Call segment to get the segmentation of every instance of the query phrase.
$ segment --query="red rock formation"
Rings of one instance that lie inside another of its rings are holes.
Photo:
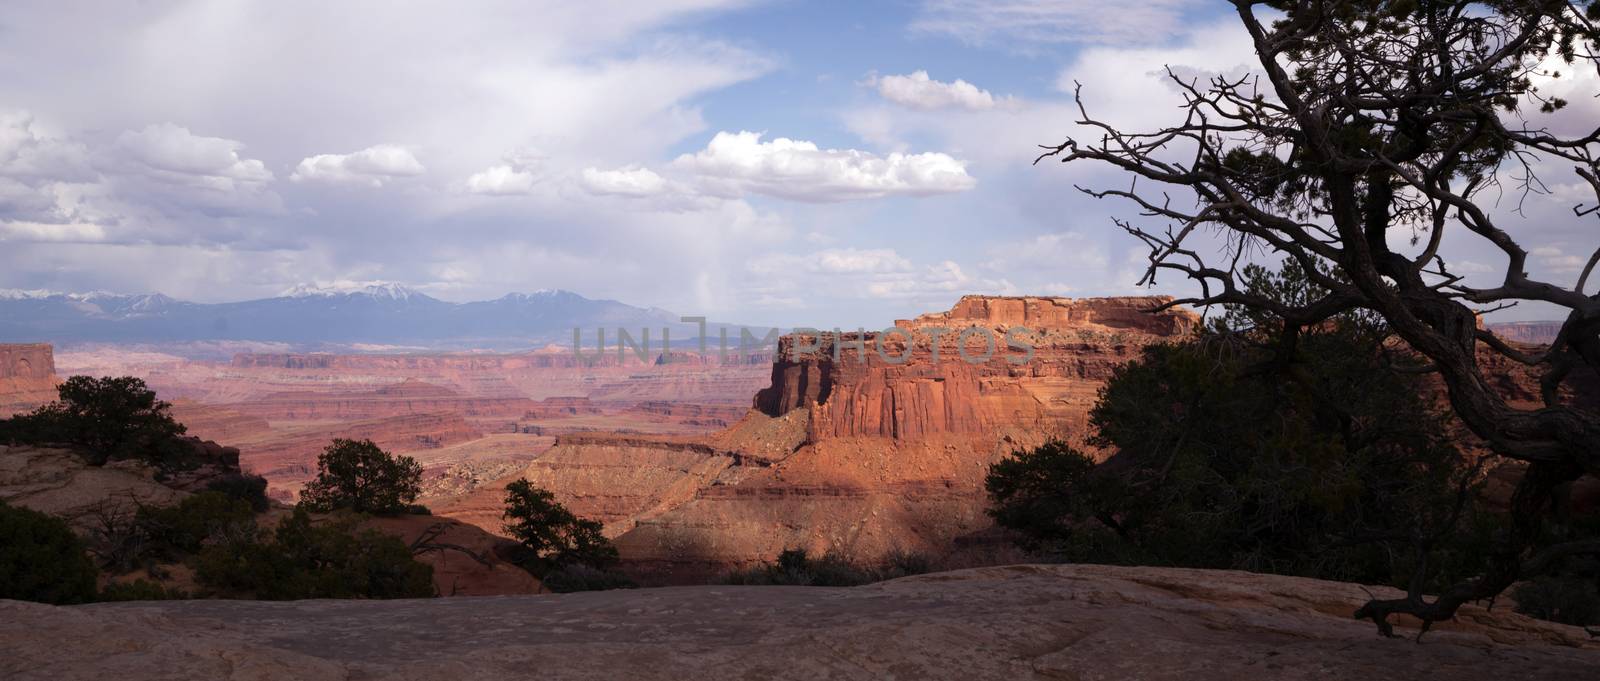
[[[687,425],[725,428],[741,418],[748,409],[733,405],[713,405],[694,403],[675,402],[663,400],[651,400],[638,403],[626,410],[630,414],[663,421],[671,421]]]
[[[538,578],[501,558],[515,542],[490,534],[475,526],[451,519],[424,515],[405,515],[394,517],[377,517],[367,520],[363,525],[398,537],[412,547],[416,559],[433,567],[433,580],[438,596],[492,596],[539,593],[542,589]]]
[[[205,405],[189,400],[177,400],[172,403],[171,413],[176,420],[185,425],[188,433],[205,439],[223,442],[235,442],[247,440],[269,434],[271,430],[270,424],[264,419],[221,406]]]
[[[525,411],[523,415],[524,419],[558,418],[581,415],[601,415],[605,411],[587,397],[551,397],[540,401]]]
[[[810,409],[810,436],[813,441],[831,437],[884,437],[907,441],[946,433],[979,434],[1022,428],[1046,432],[1079,431],[1099,385],[1142,344],[1188,333],[1195,325],[1194,315],[1180,311],[1143,313],[1166,298],[1061,299],[967,296],[951,310],[896,323],[913,334],[910,358],[903,360],[907,345],[904,334],[856,333],[785,336],[781,341],[770,387],[757,394],[754,406],[771,417],[801,408]]]
[[[943,549],[957,537],[989,526],[981,484],[989,463],[1015,450],[1054,438],[1081,441],[1096,392],[1114,368],[1135,356],[1142,345],[1181,336],[1192,329],[1197,318],[1184,310],[1145,314],[1167,298],[1065,299],[968,296],[949,311],[897,323],[907,332],[790,335],[782,339],[769,386],[756,396],[753,409],[736,425],[712,435],[685,438],[566,436],[521,473],[544,484],[576,512],[604,519],[624,555],[636,568],[690,577],[770,559],[783,549],[796,547],[876,558],[890,551]],[[994,338],[994,353],[986,352],[984,335]]]
[[[482,438],[484,434],[470,426],[459,414],[417,414],[326,425],[306,426],[283,432],[274,432],[261,438],[237,441],[244,467],[249,471],[266,476],[275,489],[292,491],[314,474],[316,457],[334,438],[357,439],[370,439],[386,450],[393,452],[414,452],[441,448]]]
[[[340,392],[298,391],[273,393],[261,398],[229,405],[232,410],[272,421],[283,420],[304,420],[308,421],[373,419],[427,413],[452,413],[469,417],[519,417],[538,406],[534,401],[520,397],[474,397],[464,396],[446,388],[414,380],[407,380],[399,384],[386,386],[370,392]]]
[[[1525,322],[1490,323],[1485,326],[1503,340],[1536,345],[1548,345],[1553,342],[1564,322],[1560,321],[1533,321]]]
[[[52,401],[56,398],[57,379],[52,346],[48,344],[0,344],[0,418],[15,413],[29,411]]]

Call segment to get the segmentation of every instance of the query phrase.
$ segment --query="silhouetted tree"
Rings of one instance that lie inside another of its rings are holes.
[[[311,510],[324,511],[343,510],[384,515],[405,514],[420,493],[421,467],[412,457],[391,455],[369,440],[336,439],[318,456],[316,477],[301,491],[301,503]]]
[[[1198,80],[1170,74],[1187,101],[1173,126],[1133,132],[1092,116],[1080,95],[1081,125],[1093,128],[1097,140],[1049,145],[1044,155],[1070,163],[1095,161],[1143,180],[1088,194],[1131,201],[1146,218],[1167,223],[1165,230],[1117,219],[1117,225],[1150,247],[1146,284],[1161,271],[1197,281],[1201,293],[1172,304],[1223,305],[1270,311],[1284,322],[1276,342],[1291,347],[1302,332],[1336,315],[1363,309],[1381,316],[1393,336],[1418,355],[1416,370],[1438,372],[1455,415],[1499,454],[1529,463],[1512,501],[1512,525],[1476,575],[1426,596],[1422,579],[1401,599],[1374,599],[1357,612],[1391,635],[1390,614],[1411,614],[1427,624],[1451,618],[1463,603],[1496,595],[1518,580],[1548,571],[1570,556],[1600,551],[1600,537],[1550,537],[1544,522],[1552,506],[1552,490],[1585,473],[1600,474],[1600,412],[1564,402],[1558,389],[1571,371],[1600,369],[1600,298],[1584,290],[1600,254],[1592,255],[1572,286],[1532,277],[1518,227],[1495,219],[1490,201],[1503,176],[1530,192],[1542,187],[1532,170],[1540,163],[1564,163],[1600,198],[1600,128],[1565,137],[1552,131],[1549,116],[1567,104],[1538,92],[1533,76],[1551,70],[1595,68],[1600,4],[1586,0],[1432,0],[1233,0],[1236,13],[1258,56],[1259,73]],[[1565,309],[1566,321],[1551,348],[1533,353],[1504,342],[1478,324],[1478,313],[1524,301]],[[1239,286],[1245,254],[1263,250],[1280,253],[1297,261],[1324,293],[1292,304],[1271,300]],[[1543,407],[1515,407],[1493,388],[1479,360],[1479,347],[1543,370]],[[1493,247],[1506,263],[1496,282],[1486,287],[1468,285],[1439,249],[1446,232]]]
[[[521,544],[522,550],[516,561],[526,569],[541,577],[556,569],[573,565],[583,565],[602,570],[609,568],[619,560],[617,550],[602,533],[603,526],[600,522],[578,517],[558,502],[550,491],[535,486],[526,479],[519,479],[507,485],[506,508],[503,514],[505,531]]]
[[[72,376],[58,387],[59,399],[31,413],[0,421],[0,440],[36,444],[54,443],[76,445],[93,465],[100,465],[110,460],[137,458],[159,463],[172,463],[184,453],[184,447],[175,440],[186,432],[186,428],[171,417],[169,403],[159,400],[140,378]]]

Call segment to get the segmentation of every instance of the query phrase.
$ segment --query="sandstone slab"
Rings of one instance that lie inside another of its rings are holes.
[[[19,681],[93,679],[502,679],[1001,679],[1158,680],[1585,679],[1600,674],[1600,645],[1578,630],[1475,607],[1421,640],[1380,638],[1370,623],[1353,621],[1348,615],[1367,595],[1356,585],[1234,572],[1117,567],[1025,565],[926,575],[858,588],[754,587],[687,587],[544,596],[395,601],[307,601],[283,603],[211,601],[128,603],[59,607],[0,600],[0,677]]]

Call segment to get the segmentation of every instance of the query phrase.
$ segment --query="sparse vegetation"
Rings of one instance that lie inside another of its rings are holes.
[[[626,575],[613,569],[603,569],[584,564],[568,564],[549,571],[541,578],[542,585],[551,591],[557,593],[637,588],[637,583]]]
[[[1418,505],[1422,514],[1361,517],[1361,525],[1401,535],[1421,576],[1406,580],[1404,597],[1371,600],[1355,613],[1391,636],[1393,615],[1415,616],[1427,626],[1450,619],[1467,602],[1487,599],[1576,555],[1600,555],[1600,536],[1553,536],[1544,526],[1556,516],[1558,490],[1583,475],[1600,475],[1600,412],[1561,387],[1600,368],[1600,298],[1586,289],[1600,252],[1594,251],[1579,277],[1529,261],[1542,243],[1541,221],[1523,219],[1522,210],[1498,210],[1504,188],[1526,197],[1553,193],[1540,171],[1575,172],[1578,198],[1561,199],[1579,216],[1593,215],[1600,192],[1600,138],[1586,126],[1566,129],[1555,116],[1569,101],[1548,91],[1545,80],[1600,67],[1600,2],[1406,2],[1240,2],[1234,7],[1256,57],[1251,68],[1197,79],[1177,68],[1166,74],[1185,100],[1166,125],[1131,130],[1095,116],[1091,92],[1079,100],[1080,124],[1090,136],[1048,145],[1040,157],[1127,174],[1081,190],[1089,196],[1122,202],[1139,217],[1114,221],[1148,253],[1142,286],[1169,275],[1190,280],[1193,294],[1163,305],[1226,306],[1279,320],[1253,340],[1278,364],[1274,398],[1292,399],[1297,385],[1305,336],[1343,315],[1368,314],[1382,320],[1389,345],[1404,349],[1396,364],[1437,377],[1455,417],[1498,455],[1528,464],[1490,548],[1474,552],[1477,564],[1447,584],[1427,558],[1449,535],[1437,523],[1462,504],[1449,497]],[[1275,509],[1241,509],[1268,524],[1248,531],[1303,527],[1295,508],[1323,508],[1307,535],[1326,531],[1326,522],[1380,498],[1409,499],[1419,475],[1366,479],[1363,472],[1383,470],[1384,448],[1326,438],[1329,434],[1376,432],[1361,421],[1322,423],[1323,417],[1344,418],[1332,401],[1294,420],[1312,429],[1292,432],[1262,420],[1263,437],[1321,438],[1328,446],[1269,459],[1282,472],[1229,478],[1219,488],[1252,492],[1223,503],[1291,502]],[[1551,307],[1563,321],[1549,349],[1511,345],[1479,324],[1483,313],[1524,304]],[[1276,254],[1301,265],[1314,287],[1298,298],[1273,297],[1243,285],[1251,270],[1239,266],[1258,253]],[[1539,380],[1538,405],[1520,404],[1494,380],[1495,366],[1524,366]],[[1494,267],[1458,259],[1477,247],[1495,253]],[[1285,478],[1287,495],[1237,484]],[[1343,468],[1350,474],[1325,479],[1325,495],[1300,486]],[[1321,456],[1374,456],[1347,465],[1321,463]],[[1144,469],[1177,474],[1180,456]],[[1160,415],[1185,432],[1185,411]],[[1591,83],[1567,96],[1595,95]]]
[[[103,602],[170,600],[181,600],[191,598],[189,593],[181,590],[168,588],[156,582],[144,579],[138,579],[127,582],[110,582],[102,589],[96,600]]]
[[[164,507],[143,506],[139,508],[135,516],[136,529],[143,534],[150,553],[167,560],[176,560],[188,555],[197,553],[209,545],[253,540],[258,530],[254,512],[248,501],[236,499],[220,492],[204,492],[187,497],[176,505]]]
[[[102,465],[111,460],[140,459],[168,471],[192,466],[192,449],[179,439],[187,429],[171,417],[169,404],[158,399],[141,379],[133,377],[99,378],[73,375],[58,387],[59,400],[30,413],[0,420],[0,441],[15,444],[57,444],[73,446],[93,465]]]
[[[336,439],[318,456],[316,477],[302,491],[300,503],[312,510],[325,512],[343,510],[381,515],[396,515],[408,513],[421,490],[421,467],[412,457],[391,455],[369,440]]]
[[[1587,626],[1600,624],[1600,593],[1595,580],[1561,576],[1542,576],[1520,585],[1511,592],[1517,604],[1517,612],[1541,619],[1572,625]]]
[[[0,503],[0,598],[59,604],[85,603],[94,600],[96,593],[96,569],[83,544],[64,521],[46,514]]]
[[[266,493],[268,482],[263,476],[239,473],[225,475],[207,484],[208,491],[220,492],[232,498],[244,501],[257,513],[266,512],[272,504]]]
[[[776,561],[745,570],[732,572],[725,579],[726,583],[740,585],[850,587],[934,571],[933,561],[925,555],[894,551],[876,566],[862,566],[830,553],[814,559],[803,549],[788,549],[778,554]]]
[[[195,561],[197,576],[202,583],[227,595],[240,595],[266,600],[284,600],[314,598],[414,598],[433,596],[432,567],[414,560],[411,549],[400,539],[374,530],[357,528],[358,517],[342,516],[315,523],[306,508],[298,507],[276,529],[269,543],[252,537],[210,545],[202,550]]]
[[[1024,546],[1068,561],[1228,568],[1364,582],[1410,583],[1419,578],[1436,587],[1473,574],[1476,543],[1486,541],[1494,520],[1475,505],[1478,467],[1453,445],[1446,421],[1424,397],[1428,391],[1415,376],[1391,371],[1384,327],[1361,315],[1343,315],[1318,328],[1303,330],[1294,348],[1268,348],[1264,337],[1282,327],[1279,319],[1240,308],[1187,343],[1146,347],[1139,358],[1115,371],[1090,414],[1094,443],[1117,452],[1104,466],[1064,443],[1050,443],[993,465],[986,482],[997,523],[1020,533]],[[1290,300],[1316,293],[1302,270],[1290,262],[1277,274],[1254,267],[1246,289],[1261,297]],[[1416,570],[1419,549],[1433,554],[1421,574]]]
[[[512,560],[543,580],[566,567],[581,566],[603,572],[610,570],[618,560],[617,550],[602,533],[603,526],[600,522],[578,517],[559,503],[549,491],[535,486],[524,478],[507,485],[506,508],[503,514],[505,531],[522,545]]]

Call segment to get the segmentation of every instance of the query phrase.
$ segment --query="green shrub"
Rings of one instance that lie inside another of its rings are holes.
[[[896,550],[891,552],[884,558],[882,567],[878,571],[877,577],[879,581],[929,573],[937,571],[934,559],[926,554]]]
[[[543,587],[557,593],[637,588],[637,583],[625,574],[614,570],[605,570],[582,564],[572,564],[559,567],[546,573],[542,580]]]
[[[209,491],[189,496],[175,505],[166,507],[141,507],[136,514],[136,524],[148,539],[153,551],[164,558],[171,559],[199,552],[205,545],[253,540],[257,531],[254,511],[249,502],[231,497],[221,492]]]
[[[1514,589],[1512,595],[1517,604],[1516,611],[1537,618],[1570,625],[1587,626],[1600,624],[1600,586],[1592,579],[1544,576],[1521,584]]]
[[[301,503],[316,511],[346,510],[383,515],[405,514],[420,493],[421,467],[413,458],[405,456],[394,457],[369,440],[336,439],[318,456],[316,477],[301,492]]]
[[[114,582],[107,584],[105,588],[101,590],[96,600],[103,602],[142,601],[169,600],[181,600],[190,598],[189,594],[181,590],[165,588],[158,583],[143,579],[139,579],[131,582]]]
[[[95,598],[97,571],[83,544],[64,521],[49,515],[0,503],[0,598],[59,604],[87,603]]]
[[[872,565],[861,565],[832,554],[826,554],[820,558],[812,558],[804,549],[789,549],[780,553],[775,562],[729,573],[724,579],[725,583],[741,585],[850,587],[936,571],[935,561],[927,555],[897,550],[891,552]]]
[[[263,476],[239,473],[225,475],[208,483],[207,487],[209,491],[220,492],[232,498],[244,501],[257,513],[265,512],[272,506],[266,492],[268,484]]]
[[[1066,561],[1237,569],[1368,583],[1408,583],[1413,575],[1409,537],[1438,535],[1427,565],[1426,583],[1433,589],[1480,570],[1494,522],[1476,501],[1472,460],[1454,447],[1454,435],[1418,377],[1389,370],[1388,333],[1354,312],[1297,332],[1288,347],[1272,346],[1283,332],[1282,320],[1230,310],[1227,326],[1206,330],[1183,342],[1145,347],[1137,359],[1114,370],[1090,413],[1091,443],[1116,454],[1103,465],[1063,443],[1049,443],[993,464],[986,482],[996,523],[1019,533],[1023,547]],[[1251,294],[1288,301],[1317,295],[1295,265],[1275,274],[1252,265],[1246,277]],[[1458,497],[1467,501],[1456,516]]]
[[[878,576],[870,570],[856,566],[845,560],[832,555],[825,555],[821,558],[810,558],[804,549],[790,549],[781,552],[776,562],[729,574],[725,581],[730,584],[749,585],[768,585],[841,587],[856,586],[879,581]]]
[[[600,522],[578,517],[555,500],[551,492],[534,486],[524,478],[507,485],[506,509],[503,514],[505,531],[520,543],[520,550],[511,555],[512,560],[542,579],[558,568],[575,565],[585,565],[604,572],[618,561],[617,550],[602,533],[603,526]]]
[[[236,541],[206,546],[195,561],[197,578],[204,584],[227,594],[245,594],[262,600],[285,600],[315,598],[413,598],[433,596],[432,567],[415,560],[409,547],[399,538],[370,529],[357,529],[357,517],[332,518],[316,524],[306,509],[298,506],[275,530],[272,542]]]
[[[110,460],[137,459],[148,461],[165,470],[189,467],[194,449],[178,439],[187,430],[169,414],[170,405],[157,399],[154,391],[149,390],[143,380],[135,377],[101,378],[74,375],[58,387],[59,400],[33,412],[9,419],[0,430],[0,436],[7,442],[25,444],[64,444],[77,446],[92,465],[101,465]]]

